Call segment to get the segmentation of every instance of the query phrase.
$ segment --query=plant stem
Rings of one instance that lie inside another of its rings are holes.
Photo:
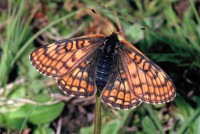
[[[95,119],[94,130],[94,134],[100,134],[101,128],[101,104],[100,95],[98,92],[96,96],[95,112]]]

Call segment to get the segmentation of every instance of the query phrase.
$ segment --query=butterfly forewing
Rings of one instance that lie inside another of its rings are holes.
[[[128,76],[128,82],[134,95],[140,100],[145,102],[154,104],[165,103],[171,101],[175,96],[175,88],[172,82],[166,73],[159,67],[149,59],[145,56],[138,50],[134,47],[130,47],[131,45],[124,41],[122,41],[123,47],[121,51],[120,49],[120,53],[122,57],[122,62]]]
[[[59,77],[67,75],[67,74],[75,68],[83,61],[93,53],[100,45],[97,41],[104,37],[104,35],[97,35],[95,36],[86,36],[79,38],[69,39],[65,41],[62,41],[50,44],[37,49],[31,53],[30,58],[31,61],[33,65],[40,72],[48,76],[55,77]]]
[[[118,63],[116,69],[113,73],[109,81],[102,92],[101,99],[102,97],[102,101],[110,105],[115,108],[122,109],[130,109],[135,107],[141,103],[131,91],[130,87],[128,83],[128,79],[124,69],[123,68],[121,61],[118,58]]]

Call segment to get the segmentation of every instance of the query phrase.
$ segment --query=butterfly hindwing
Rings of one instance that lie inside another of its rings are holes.
[[[70,74],[63,77],[58,78],[57,81],[58,84],[61,89],[65,94],[70,95],[77,97],[88,97],[93,95],[96,91],[96,85],[94,79],[94,71],[93,71],[95,66],[96,56],[93,56],[94,54],[90,57],[89,57],[85,60],[80,63],[79,66],[74,69]]]
[[[156,104],[165,103],[171,101],[175,96],[175,88],[171,80],[167,74],[159,67],[144,55],[138,50],[129,43],[122,41],[123,47],[120,51],[121,56],[122,60],[122,64],[124,65],[126,72],[129,78],[128,81],[134,95],[140,100],[149,103]]]
[[[102,92],[101,97],[102,101],[110,105],[115,108],[120,109],[124,109],[122,110],[129,109],[133,108],[137,106],[141,103],[135,96],[131,91],[130,87],[128,83],[128,79],[124,69],[123,68],[120,61],[119,61],[117,65],[117,67],[106,86],[104,88]]]
[[[94,35],[92,36],[85,36],[78,38],[69,39],[64,41],[61,41],[44,46],[37,49],[31,53],[30,58],[30,59],[32,63],[39,72],[48,76],[53,77],[57,77],[64,76],[74,69],[75,68],[83,61],[89,57],[101,44],[97,41],[102,39],[106,36],[102,35]]]

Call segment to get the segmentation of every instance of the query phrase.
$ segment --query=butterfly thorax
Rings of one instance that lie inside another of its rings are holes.
[[[103,43],[103,48],[101,49],[101,53],[97,61],[96,68],[95,76],[97,88],[100,90],[102,90],[104,88],[110,77],[113,72],[113,67],[114,69],[117,63],[116,62],[117,55],[115,51],[118,43],[119,42],[116,34],[114,33],[107,37],[106,37],[104,42]]]

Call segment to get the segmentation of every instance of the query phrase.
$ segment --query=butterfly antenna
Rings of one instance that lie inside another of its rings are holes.
[[[92,12],[93,13],[97,16],[99,16],[99,15],[96,11],[95,9],[91,8],[89,8]],[[111,26],[110,28],[108,24],[107,24],[103,21],[102,21],[104,25],[106,25],[109,29],[111,32],[112,33],[113,33],[113,29],[112,31]]]
[[[117,12],[115,10],[114,14],[116,19],[117,26],[119,30],[120,31],[122,32],[120,32],[123,38],[126,39],[126,37],[123,31],[123,29],[118,16]]]
[[[139,30],[135,28],[130,28],[132,29],[123,29],[116,33],[117,34],[119,34],[126,31],[131,30]],[[149,29],[145,27],[141,27],[141,28],[138,29],[141,30],[143,31]]]
[[[122,34],[120,35],[124,38],[126,38],[124,32],[128,30],[136,30],[136,28],[132,29],[134,28],[130,29],[123,29],[119,19],[118,16],[117,12],[115,11],[114,13],[116,17],[116,20],[119,31],[115,34]],[[141,28],[138,29],[140,30],[145,30],[148,28],[143,27]]]

